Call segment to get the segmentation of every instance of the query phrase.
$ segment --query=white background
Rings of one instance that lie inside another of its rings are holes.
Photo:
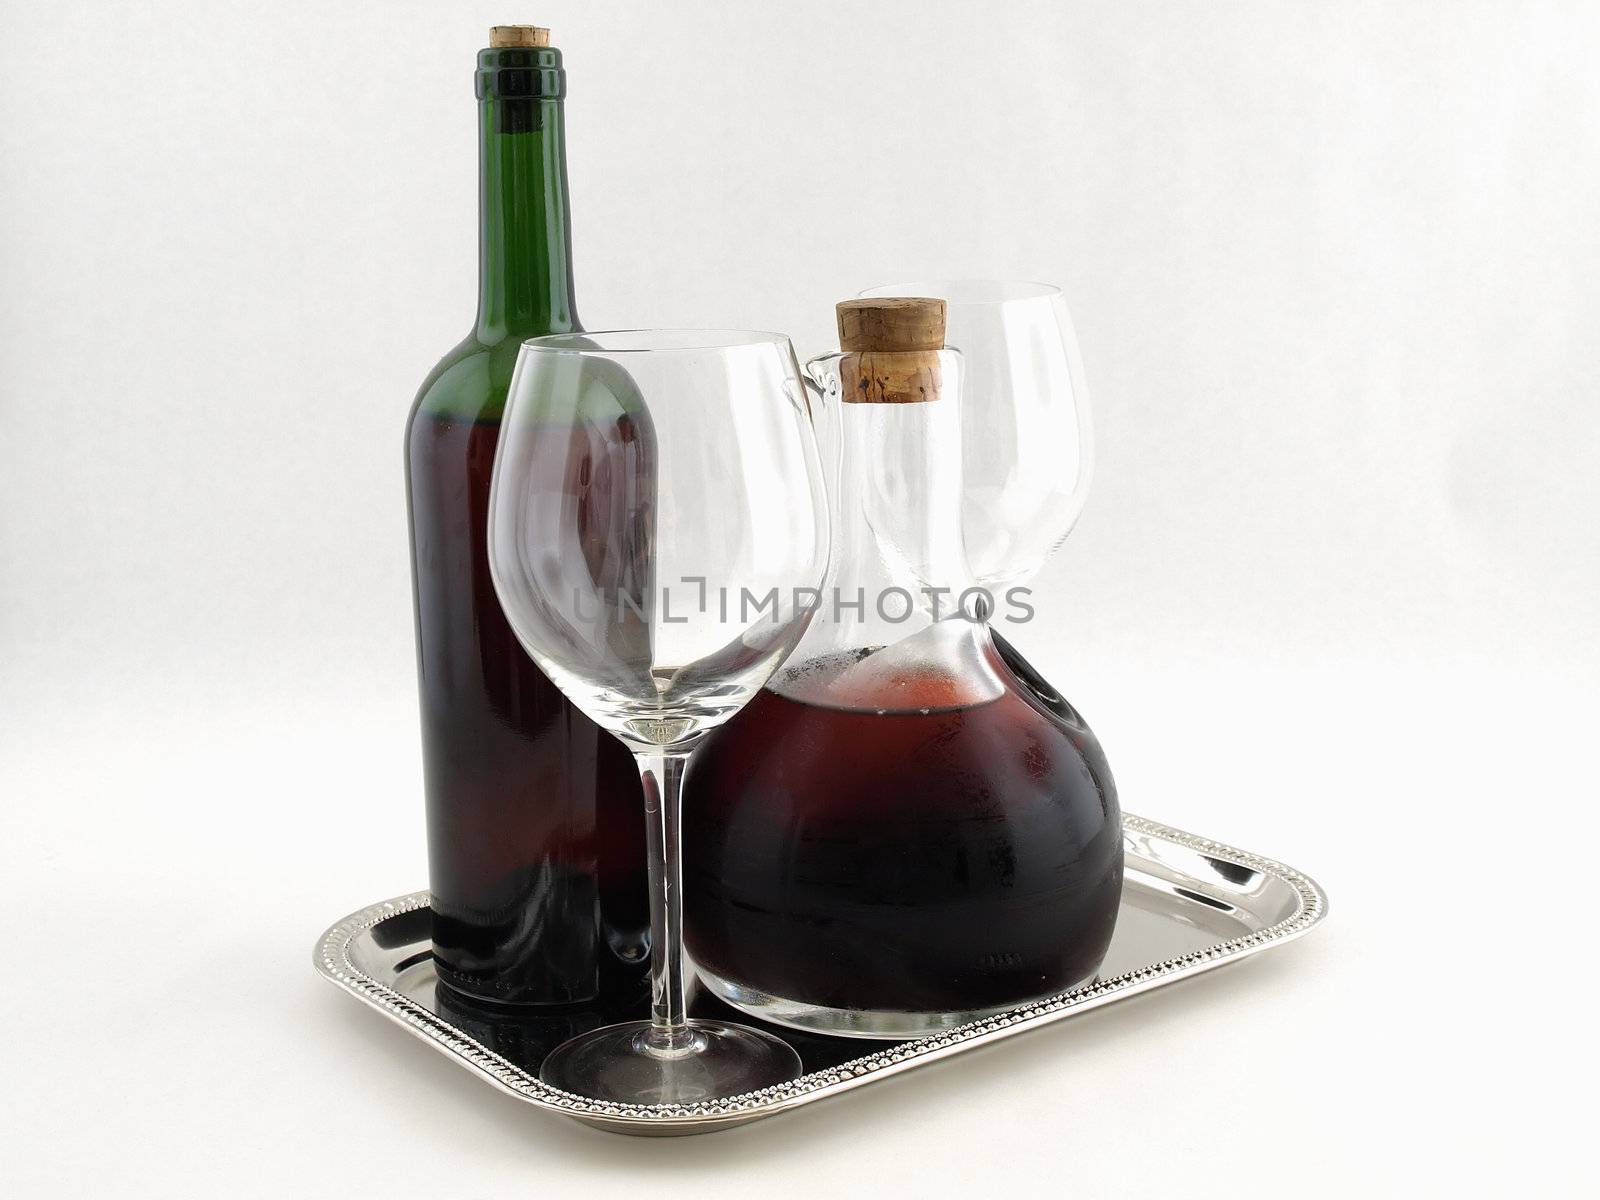
[[[1592,900],[1600,569],[1600,22],[1595,5],[1467,2],[547,3],[5,3],[0,13],[0,864],[8,908],[0,1012],[0,1174],[10,1195],[636,1195],[656,1186],[705,1195],[1152,1195],[1551,1194],[1577,1189],[1592,1157]],[[1326,926],[1283,952],[793,1116],[710,1138],[657,1142],[612,1138],[537,1113],[479,1083],[312,976],[312,941],[340,914],[425,883],[400,432],[416,384],[471,319],[475,268],[473,55],[491,22],[548,23],[566,54],[580,312],[588,325],[729,324],[791,330],[803,355],[831,348],[831,303],[873,283],[934,275],[1042,277],[1067,288],[1095,395],[1101,459],[1080,529],[1040,581],[1042,617],[1016,639],[1093,721],[1114,762],[1126,808],[1300,865],[1332,893]]]

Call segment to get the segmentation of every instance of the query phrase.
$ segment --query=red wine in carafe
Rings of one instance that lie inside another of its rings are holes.
[[[1005,688],[997,698],[961,704],[966,681],[937,671],[892,673],[894,687],[877,696],[853,683],[866,651],[811,661],[788,670],[701,748],[690,768],[683,816],[687,937],[693,958],[713,976],[773,997],[829,1009],[966,1012],[1006,1005],[1074,986],[1095,973],[1116,923],[1122,876],[1120,821],[1114,786],[1100,746],[1086,724],[1004,642],[984,648]]]

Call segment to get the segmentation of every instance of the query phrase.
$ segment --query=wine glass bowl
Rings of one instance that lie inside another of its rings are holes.
[[[810,621],[829,560],[828,520],[810,405],[789,340],[781,335],[727,330],[639,330],[547,336],[525,342],[514,373],[493,472],[488,517],[490,569],[507,620],[528,654],[574,704],[633,751],[640,770],[650,859],[652,918],[652,1019],[599,1029],[556,1048],[541,1067],[544,1080],[566,1091],[611,1101],[687,1103],[757,1089],[796,1077],[800,1060],[785,1043],[756,1029],[686,1018],[678,841],[680,789],[687,758],[696,744],[750,700],[795,645]]]
[[[1028,582],[1070,533],[1083,508],[1094,464],[1088,398],[1073,322],[1060,289],[1052,284],[993,280],[939,280],[875,287],[861,293],[862,297],[926,296],[946,301],[946,343],[961,353],[964,371],[962,410],[963,532],[969,566],[977,581],[993,593]]]
[[[509,621],[534,660],[600,724],[626,740],[654,745],[693,743],[741,707],[774,670],[810,616],[796,610],[796,587],[816,585],[826,565],[827,541],[812,519],[824,501],[814,471],[809,408],[786,337],[721,330],[652,330],[559,335],[529,340],[517,365],[495,467],[497,484],[489,513],[491,571]]]

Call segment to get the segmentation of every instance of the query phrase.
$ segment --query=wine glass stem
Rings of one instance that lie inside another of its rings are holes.
[[[694,1040],[686,1014],[686,984],[683,947],[680,838],[681,787],[687,756],[683,754],[635,752],[645,797],[648,848],[652,941],[652,1025],[644,1040],[646,1051],[668,1056],[691,1050]]]

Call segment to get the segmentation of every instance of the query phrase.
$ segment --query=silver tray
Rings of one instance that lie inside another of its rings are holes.
[[[778,1029],[801,1055],[807,1073],[795,1082],[722,1100],[685,1105],[631,1105],[590,1101],[549,1087],[537,1077],[543,1054],[567,1037],[598,1024],[648,1013],[569,1013],[561,1017],[527,1018],[467,1007],[437,986],[429,948],[429,893],[419,892],[367,907],[337,923],[320,939],[314,958],[318,972],[487,1081],[532,1105],[614,1132],[672,1136],[713,1131],[794,1109],[948,1056],[1030,1030],[1279,946],[1306,933],[1325,916],[1327,899],[1317,883],[1298,871],[1259,856],[1124,814],[1125,885],[1116,933],[1098,980],[1072,991],[924,1038],[901,1042],[867,1041]],[[696,1014],[730,1013],[710,993],[699,992],[690,1008]]]

